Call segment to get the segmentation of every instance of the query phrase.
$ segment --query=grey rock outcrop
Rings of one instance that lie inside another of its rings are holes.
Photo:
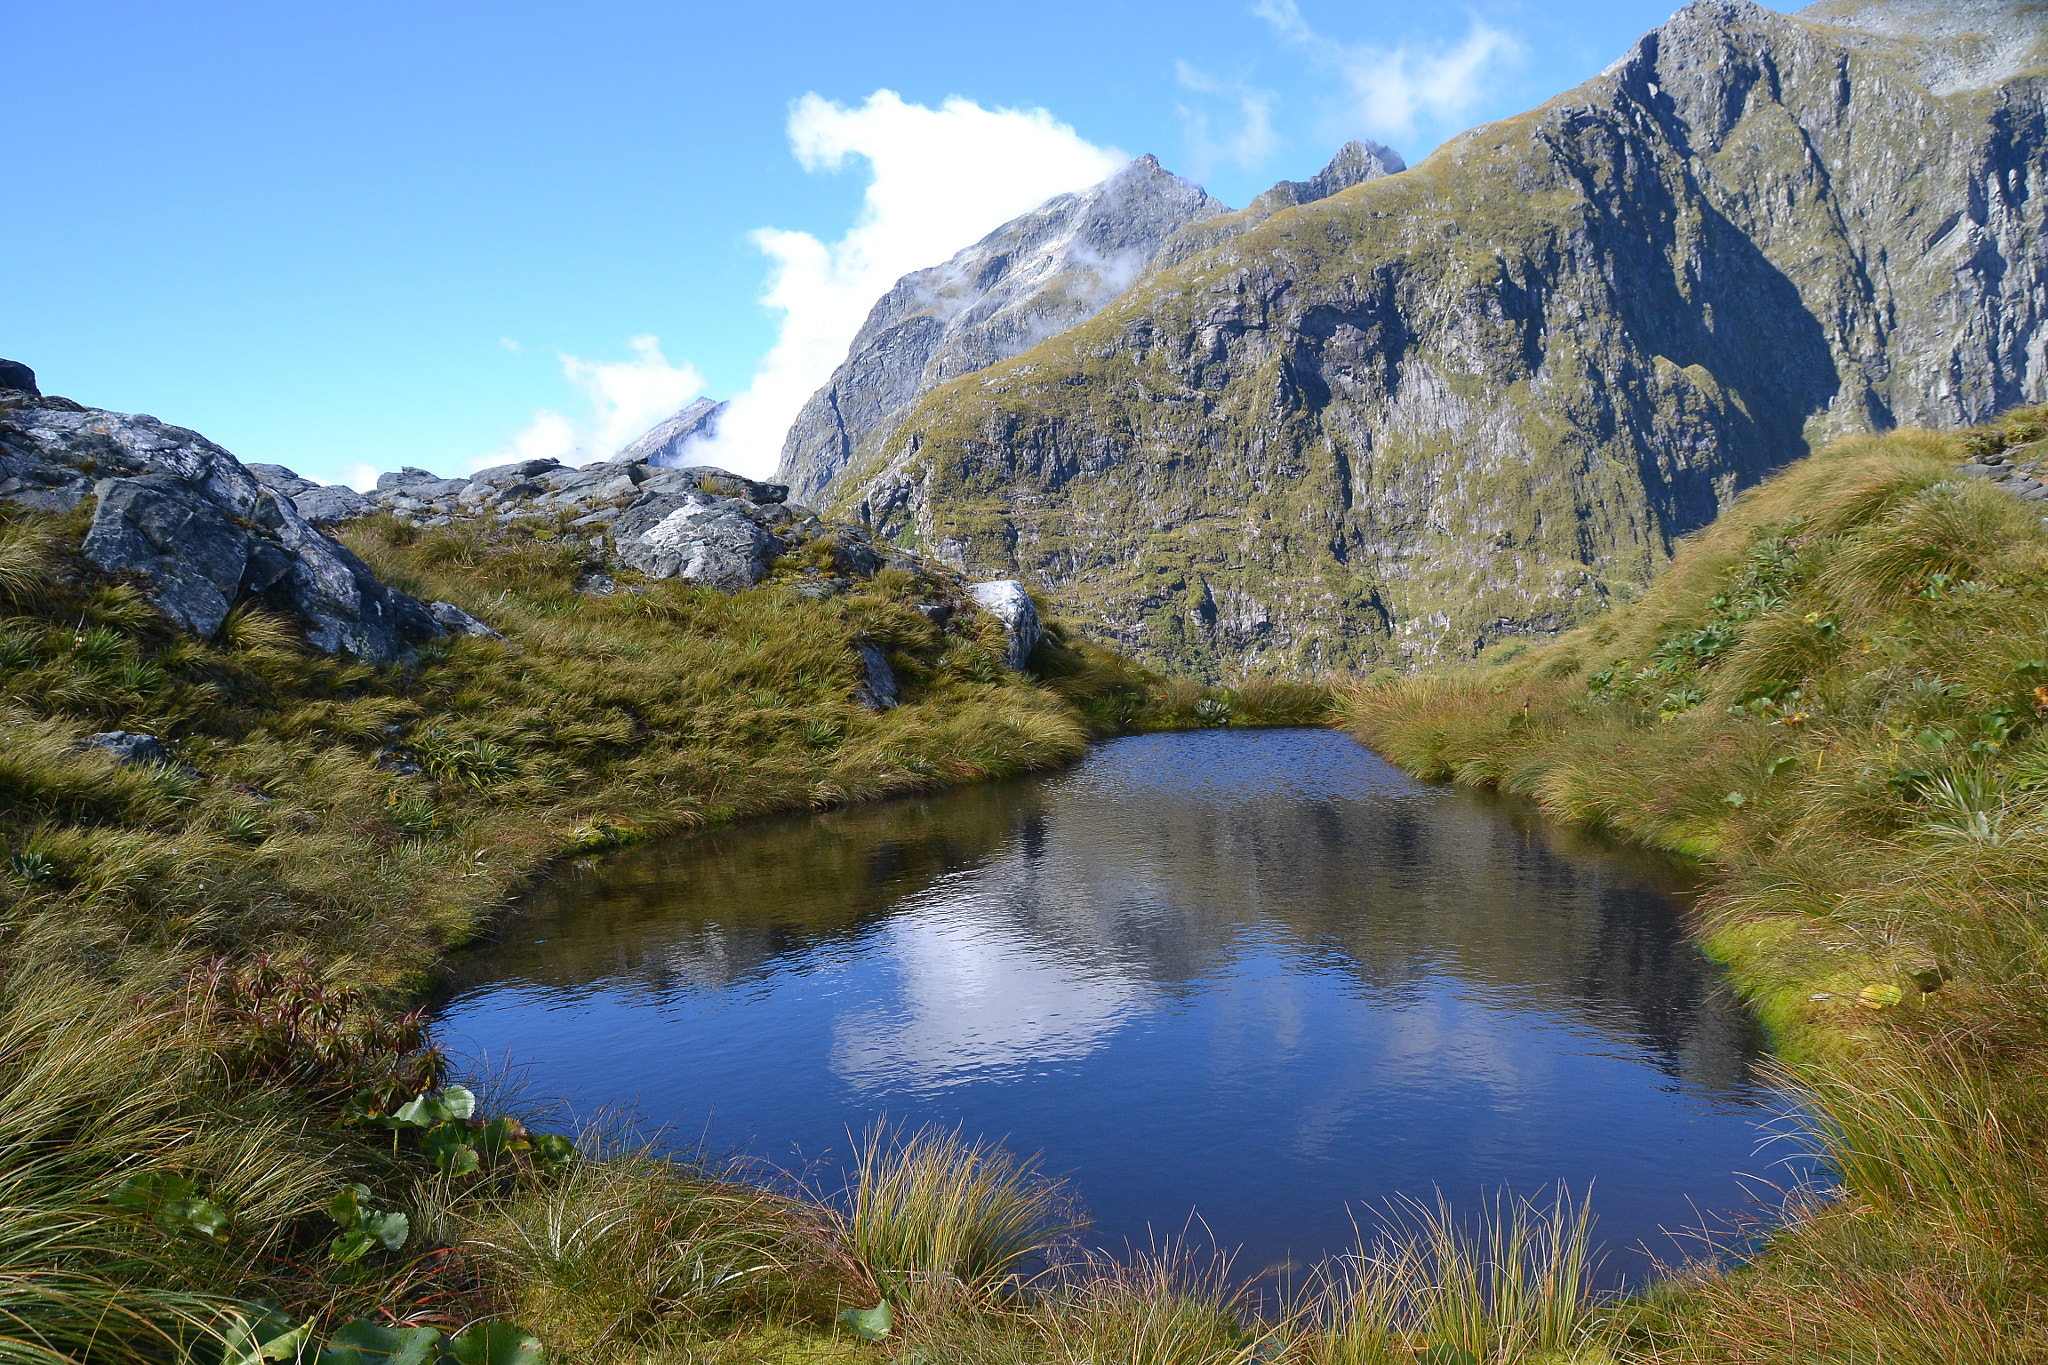
[[[618,452],[618,459],[656,466],[683,466],[686,448],[693,441],[715,436],[718,422],[728,406],[724,401],[699,398]]]
[[[263,486],[290,499],[297,510],[308,522],[317,527],[331,525],[367,514],[371,504],[363,495],[344,485],[323,485],[298,475],[287,467],[273,464],[248,464],[247,467]]]
[[[1406,667],[1469,657],[1574,625],[1641,583],[1742,489],[1835,435],[1907,424],[1946,428],[2048,397],[2048,25],[2028,0],[1832,1],[1789,16],[1736,0],[1698,0],[1639,41],[1603,74],[1529,112],[1452,138],[1421,165],[1285,211],[1170,269],[1153,269],[1107,311],[1025,354],[930,393],[871,464],[834,486],[828,508],[865,509],[880,536],[951,549],[974,576],[1022,578],[1070,603],[1080,628],[1141,658],[1214,677],[1236,668]]]
[[[973,584],[968,591],[976,604],[999,620],[1004,625],[1006,640],[1005,665],[1013,670],[1022,670],[1043,635],[1042,624],[1035,605],[1023,584],[1015,580],[999,580]]]
[[[873,308],[831,380],[804,404],[786,438],[777,477],[802,502],[814,502],[837,474],[886,439],[920,396],[947,381],[1011,357],[1097,313],[1135,280],[1170,234],[1190,222],[1228,212],[1227,207],[1145,155],[1088,190],[1059,196],[1005,225],[946,262],[902,277]]]
[[[1176,232],[1161,248],[1148,269],[1152,271],[1165,270],[1231,240],[1283,210],[1324,200],[1356,185],[1405,170],[1405,162],[1394,150],[1376,142],[1354,140],[1346,144],[1321,171],[1306,181],[1282,180],[1255,198],[1244,210],[1194,222]]]
[[[109,754],[124,765],[169,765],[172,761],[171,755],[159,739],[151,735],[117,730],[92,734],[80,741],[78,747],[98,750]]]
[[[827,543],[833,572],[848,579],[869,577],[891,562],[910,562],[895,551],[875,545],[859,525],[826,523],[808,509],[787,504],[789,489],[710,466],[657,467],[625,455],[573,468],[547,458],[488,468],[466,479],[448,478],[415,466],[382,475],[365,508],[428,529],[485,521],[498,525],[532,522],[544,527],[563,526],[582,541],[592,559],[578,590],[601,597],[618,591],[618,583],[603,568],[624,566],[652,578],[685,578],[734,592],[760,583],[781,555],[817,540]],[[265,473],[282,492],[292,488],[290,471],[268,466]],[[433,608],[443,627],[468,634],[461,622],[441,618],[442,603]],[[301,500],[328,492],[316,485],[295,495]]]
[[[32,396],[40,396],[34,372],[30,367],[15,361],[0,359],[0,390],[12,390],[26,393]]]
[[[878,713],[896,707],[899,703],[899,691],[896,676],[884,652],[872,641],[864,639],[857,642],[863,668],[863,678],[856,684],[855,695],[857,702],[867,709]]]
[[[631,567],[654,578],[684,577],[732,592],[755,585],[767,574],[775,547],[774,540],[739,500],[692,492],[668,497],[653,494],[614,521],[612,532],[619,557]]]
[[[445,601],[436,601],[428,605],[429,614],[448,634],[453,635],[494,640],[504,640],[504,635],[461,607]]]
[[[20,401],[0,402],[0,497],[44,510],[69,511],[91,496],[97,504],[81,553],[103,571],[135,574],[148,598],[172,621],[205,637],[213,634],[237,602],[257,597],[303,621],[309,642],[327,652],[349,652],[376,663],[402,658],[417,643],[443,635],[423,604],[382,584],[353,552],[317,531],[286,497],[266,487],[229,452],[198,434],[148,417],[89,409],[60,398],[28,398],[19,390]]]

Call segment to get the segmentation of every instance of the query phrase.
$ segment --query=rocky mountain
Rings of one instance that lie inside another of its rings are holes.
[[[1156,269],[1105,310],[1025,354],[938,387],[831,487],[834,504],[902,543],[927,546],[972,572],[1023,576],[1080,614],[1087,629],[1140,655],[1211,675],[1233,667],[1404,665],[1472,655],[1508,638],[1556,630],[1645,580],[1683,534],[1710,521],[1738,490],[1832,434],[1901,424],[1954,425],[2048,392],[2048,22],[2025,0],[1835,0],[1786,16],[1737,0],[1698,0],[1641,40],[1600,76],[1526,114],[1464,133],[1414,167],[1272,216],[1170,268]]]
[[[803,406],[787,435],[777,476],[799,499],[812,500],[849,461],[887,437],[918,398],[942,382],[1004,360],[1093,315],[1128,287],[1172,233],[1187,223],[1230,211],[1199,187],[1168,172],[1150,155],[1136,159],[1088,190],[1056,197],[936,266],[904,276],[873,308],[832,379]]]
[[[82,544],[83,557],[109,574],[131,578],[161,613],[179,627],[210,638],[235,606],[254,598],[303,622],[308,642],[329,653],[346,652],[378,664],[407,656],[419,644],[476,623],[448,603],[427,604],[382,584],[356,555],[315,528],[289,498],[268,488],[230,453],[197,433],[147,416],[107,412],[39,393],[32,370],[16,362],[3,362],[0,373],[0,499],[44,511],[69,512],[91,498],[95,510]]]
[[[1257,197],[1243,210],[1199,220],[1178,230],[1161,248],[1147,268],[1154,271],[1169,269],[1206,250],[1219,246],[1285,209],[1323,200],[1365,181],[1406,170],[1405,161],[1390,148],[1375,142],[1351,141],[1318,174],[1306,181],[1280,181]]]
[[[806,403],[786,438],[777,476],[800,498],[815,501],[846,464],[881,447],[920,396],[948,380],[1011,357],[1098,313],[1145,271],[1231,238],[1282,208],[1326,197],[1363,180],[1404,168],[1400,156],[1378,143],[1351,142],[1310,181],[1281,181],[1236,213],[1146,155],[1087,191],[1056,197],[940,265],[905,276],[876,304],[831,381]]]
[[[684,449],[693,440],[715,436],[718,422],[728,406],[724,401],[699,398],[618,452],[618,458],[651,465],[680,467],[685,461]]]

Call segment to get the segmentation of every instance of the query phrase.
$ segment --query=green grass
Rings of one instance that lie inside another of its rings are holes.
[[[2048,538],[2037,508],[1952,472],[1963,452],[2038,437],[2045,414],[2033,409],[1957,438],[1910,432],[1840,443],[1752,491],[1692,542],[1639,600],[1510,664],[1362,687],[1340,704],[1351,731],[1416,774],[1517,793],[1553,815],[1700,860],[1713,872],[1699,931],[1770,1029],[1792,1083],[1803,1089],[1848,1194],[1793,1223],[1754,1264],[1732,1275],[1689,1272],[1630,1310],[1628,1355],[1667,1360],[2023,1360],[2048,1352],[2048,954],[2048,724]]]
[[[1021,1160],[996,1143],[929,1127],[906,1132],[878,1122],[859,1142],[850,1187],[849,1244],[853,1255],[886,1297],[899,1304],[942,1304],[961,1295],[986,1295],[1013,1281],[1023,1262],[1073,1227],[1074,1207],[1057,1182],[1043,1177],[1033,1160]]]
[[[434,1130],[395,1122],[398,1106],[440,1081],[441,1061],[407,1002],[455,946],[554,862],[779,811],[821,808],[1062,765],[1103,734],[1196,725],[1297,723],[1327,714],[1327,688],[1179,688],[1053,625],[1023,676],[1000,667],[1000,627],[978,612],[936,626],[914,608],[958,596],[958,583],[896,569],[822,600],[806,594],[801,555],[738,596],[626,576],[613,597],[578,594],[583,547],[558,529],[455,528],[429,535],[381,518],[352,526],[347,538],[388,582],[466,607],[505,633],[504,641],[455,639],[381,671],[307,651],[289,623],[245,607],[204,643],[167,628],[132,584],[99,574],[76,556],[84,516],[62,517],[0,510],[0,1360],[170,1360],[251,1320],[260,1337],[311,1320],[321,1337],[353,1316],[454,1331],[478,1316],[515,1317],[572,1359],[692,1358],[711,1352],[835,1350],[834,1312],[875,1302],[878,1281],[987,1288],[1039,1250],[1045,1183],[1007,1153],[925,1133],[876,1149],[849,1208],[591,1135],[565,1164],[498,1106]],[[405,1215],[404,1244],[339,1258],[330,1202],[353,1184],[373,1215]],[[862,639],[882,646],[899,677],[904,705],[877,715],[855,703]],[[175,762],[127,768],[78,741],[110,728],[160,736]]]
[[[283,622],[243,610],[209,643],[165,631],[134,590],[76,561],[77,520],[14,514],[0,534],[0,1361],[212,1361],[243,1322],[262,1340],[308,1322],[317,1341],[352,1319],[453,1333],[480,1317],[516,1321],[564,1361],[1248,1362],[2039,1359],[2048,1345],[2048,1046],[2048,724],[2048,541],[2034,509],[1949,472],[1962,443],[2015,439],[2039,413],[1991,433],[1866,439],[1830,450],[1748,494],[1635,603],[1493,669],[1355,687],[1250,679],[1225,688],[1161,679],[1056,627],[1021,677],[998,667],[993,623],[964,615],[940,629],[914,609],[950,586],[900,571],[823,601],[799,592],[794,569],[733,598],[670,582],[598,599],[575,593],[581,551],[554,532],[415,532],[375,521],[350,533],[383,577],[491,620],[506,641],[457,640],[386,671],[306,653]],[[1588,1294],[1586,1205],[1500,1202],[1469,1222],[1438,1206],[1395,1211],[1281,1311],[1256,1314],[1220,1259],[1176,1246],[1111,1263],[1076,1252],[1070,1194],[1029,1161],[952,1132],[875,1130],[841,1195],[587,1131],[575,1148],[528,1128],[495,1091],[476,1115],[400,1109],[443,1080],[441,1059],[406,1002],[440,959],[551,863],[771,812],[833,805],[1052,766],[1116,731],[1336,720],[1418,773],[1520,793],[1552,813],[1711,864],[1701,932],[1771,1029],[1849,1194],[1811,1207],[1739,1271],[1693,1266],[1619,1305]],[[877,716],[853,703],[861,638],[889,652],[906,704]],[[163,736],[178,763],[127,769],[76,741],[113,727]],[[860,1341],[842,1311],[892,1305],[887,1338]],[[349,1244],[359,1207],[397,1241]]]

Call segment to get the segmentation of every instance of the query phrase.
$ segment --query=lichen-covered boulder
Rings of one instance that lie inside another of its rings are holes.
[[[25,396],[0,405],[0,498],[47,510],[68,511],[89,497],[97,498],[93,522],[80,552],[103,571],[134,574],[146,595],[169,619],[198,634],[211,635],[237,603],[252,596],[303,620],[308,641],[326,652],[348,652],[376,664],[405,657],[415,644],[444,635],[424,604],[381,583],[355,554],[317,530],[287,495],[268,486],[227,451],[196,433],[149,417],[89,409],[65,399]],[[272,466],[279,481],[297,476]]]
[[[976,603],[1003,623],[1006,635],[1005,665],[1013,670],[1021,670],[1042,636],[1043,629],[1036,607],[1022,583],[1015,580],[997,580],[971,585],[969,591]]]
[[[504,640],[503,634],[459,606],[445,601],[435,601],[428,606],[429,614],[449,634],[483,639]]]
[[[611,523],[611,534],[620,560],[652,578],[680,577],[706,583],[729,592],[753,586],[766,576],[777,547],[775,539],[748,514],[747,505],[737,500],[693,492],[677,495],[652,495],[641,500]]]
[[[123,765],[168,765],[172,760],[168,751],[158,738],[147,734],[116,730],[91,734],[77,744],[79,748],[97,750],[108,753]]]

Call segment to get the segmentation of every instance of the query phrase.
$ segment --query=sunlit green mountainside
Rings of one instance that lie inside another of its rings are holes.
[[[1527,114],[1461,135],[1419,166],[1276,215],[1217,248],[1143,278],[1101,314],[1018,357],[932,391],[879,455],[854,464],[826,490],[836,507],[985,575],[1018,573],[1042,587],[1097,635],[1145,658],[1212,676],[1233,668],[1411,665],[1478,654],[1499,639],[1562,629],[1645,581],[1684,533],[1710,522],[1735,492],[1834,433],[1906,423],[1948,427],[2048,393],[2048,264],[2044,264],[2048,21],[2039,6],[1978,0],[1942,5],[1832,3],[1788,15],[1719,0],[1687,6],[1597,78]]]

